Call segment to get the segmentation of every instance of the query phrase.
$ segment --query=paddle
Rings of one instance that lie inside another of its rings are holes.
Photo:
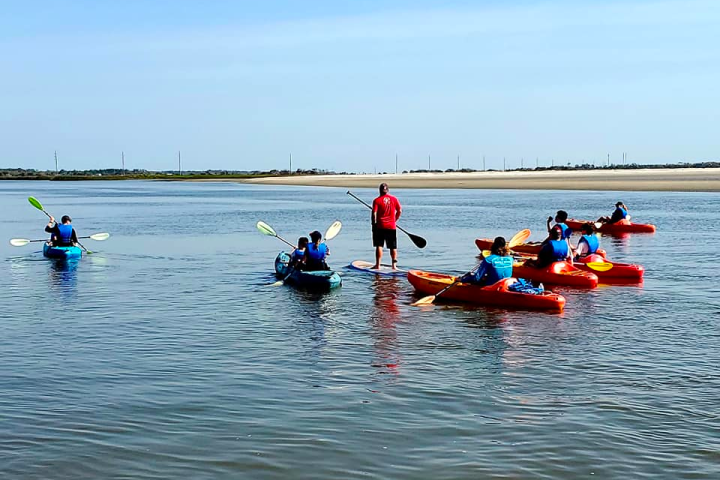
[[[330,240],[336,237],[339,233],[342,227],[341,221],[335,221],[326,231],[324,236],[326,241]],[[295,269],[291,267],[287,275],[283,278],[268,286],[278,286],[283,285],[289,276],[293,273]]]
[[[46,239],[31,240],[27,239],[16,238],[10,240],[10,245],[17,247],[21,247],[26,245],[30,243],[39,242],[45,242],[48,240]],[[99,233],[88,236],[79,237],[79,239],[90,239],[98,241],[104,241],[110,237],[110,233]]]
[[[264,222],[258,220],[256,227],[259,231],[265,235],[272,236],[277,238],[293,248],[296,246],[294,245],[278,235],[273,228]]]
[[[410,305],[415,306],[423,306],[432,304],[436,298],[446,292],[446,291],[460,283],[460,279],[465,275],[471,273],[481,266],[482,262],[481,262],[470,271],[454,280],[453,283],[444,288],[436,294],[424,297]],[[528,229],[524,229],[514,235],[508,244],[508,248],[511,248],[526,241],[530,237],[531,231]]]
[[[49,218],[53,218],[43,207],[41,203],[34,197],[30,196],[28,199],[29,203],[37,209],[41,211],[46,214]],[[85,252],[85,253],[89,255],[94,253],[93,252],[88,250],[83,244],[78,241],[77,243]]]
[[[609,262],[589,262],[584,264],[585,265],[592,269],[597,271],[604,272],[609,270],[613,268],[613,264]]]
[[[417,247],[422,249],[427,245],[427,241],[423,238],[417,235],[408,232],[399,226],[396,226],[399,230],[406,234]],[[349,191],[346,192],[346,193],[357,200],[361,203],[367,207],[372,210],[372,207]]]

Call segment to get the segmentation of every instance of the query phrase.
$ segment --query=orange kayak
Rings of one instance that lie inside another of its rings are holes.
[[[584,271],[592,273],[598,277],[600,281],[633,282],[639,282],[643,279],[644,270],[643,266],[634,264],[620,263],[608,260],[597,254],[593,254],[574,261],[574,266]],[[591,262],[598,262],[603,263],[608,261],[612,266],[609,270],[603,271],[596,270],[584,264]]]
[[[440,298],[449,299],[496,307],[558,311],[562,311],[566,302],[565,298],[561,295],[546,291],[540,294],[523,293],[511,291],[507,288],[518,280],[514,278],[507,278],[488,286],[481,286],[470,284],[460,283],[446,291]],[[456,277],[449,275],[413,270],[409,270],[408,275],[408,280],[418,292],[428,295],[434,295],[444,288],[450,285],[455,281]]]
[[[511,249],[515,252],[536,255],[538,254],[542,246],[541,242],[532,242],[528,243],[520,244]],[[481,250],[490,250],[490,249],[494,240],[485,238],[479,238],[475,240],[475,242],[477,247]],[[601,249],[598,249],[598,254],[605,256],[606,254],[605,250]]]
[[[595,288],[598,283],[598,277],[595,272],[591,273],[580,269],[565,261],[555,262],[547,267],[541,268],[536,268],[524,265],[527,261],[523,260],[513,264],[513,275],[538,282],[561,286],[565,286],[581,288]]]
[[[623,219],[615,223],[604,223],[596,230],[601,233],[610,234],[639,233],[654,233],[656,230],[656,226],[651,224],[647,224],[633,223],[628,220]],[[583,223],[595,223],[581,220],[569,219],[565,222],[568,227],[577,232],[579,231]]]

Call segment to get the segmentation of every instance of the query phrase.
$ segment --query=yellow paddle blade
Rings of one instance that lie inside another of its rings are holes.
[[[272,287],[280,286],[284,284],[284,279],[283,281],[282,279],[277,281],[272,284],[267,285],[269,286]]]
[[[530,236],[532,232],[528,229],[524,229],[515,234],[512,238],[508,244],[508,248],[512,248],[518,245],[524,243]]]
[[[594,270],[602,272],[607,271],[613,268],[613,264],[608,262],[589,262],[585,264],[585,265]]]
[[[90,235],[89,238],[98,241],[102,241],[106,240],[110,237],[109,233],[102,232],[104,233],[98,233]]]
[[[431,295],[422,298],[419,300],[411,304],[411,306],[420,306],[431,305],[435,299],[436,297],[435,295]]]
[[[480,253],[482,253],[482,256],[487,257],[493,254],[492,253],[490,250],[484,250]]]

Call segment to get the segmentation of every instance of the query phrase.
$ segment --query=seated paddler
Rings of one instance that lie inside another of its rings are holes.
[[[64,215],[61,219],[61,224],[56,223],[55,218],[51,216],[47,225],[44,231],[51,234],[50,243],[53,246],[61,247],[74,246],[78,241],[76,232],[71,224],[72,220],[68,215]]]
[[[507,246],[505,238],[501,237],[496,237],[491,247],[491,255],[485,257],[479,266],[475,271],[461,277],[460,281],[464,283],[470,283],[484,286],[493,284],[501,280],[512,276],[513,259]]]
[[[549,233],[549,239],[543,245],[538,254],[537,259],[532,259],[525,262],[525,266],[540,268],[544,268],[555,262],[567,260],[570,256],[570,251],[567,239],[562,239],[563,234],[560,228],[552,228]]]
[[[321,244],[322,234],[318,231],[314,231],[309,234],[311,242],[308,245],[305,251],[304,258],[304,270],[310,271],[323,270],[329,270],[329,267],[327,266],[326,259],[329,254],[329,249],[324,241]]]
[[[590,255],[597,253],[600,246],[600,242],[598,237],[595,233],[593,224],[589,223],[584,223],[581,227],[581,232],[582,234],[578,242],[575,252],[575,259],[579,260]]]

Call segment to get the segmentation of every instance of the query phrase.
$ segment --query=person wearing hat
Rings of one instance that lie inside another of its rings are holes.
[[[319,231],[314,231],[309,234],[311,242],[307,246],[303,260],[304,266],[303,270],[309,271],[326,270],[330,270],[325,260],[329,253],[329,249],[325,243],[321,243],[322,235]]]
[[[608,223],[612,224],[624,219],[630,220],[627,206],[623,202],[619,201],[615,205],[615,209],[611,216],[605,216],[598,219],[597,222],[602,223]]]
[[[75,231],[71,224],[72,219],[68,215],[64,215],[61,219],[61,224],[56,223],[54,217],[50,216],[49,222],[45,228],[45,232],[50,233],[51,235],[50,242],[52,246],[74,246],[78,241],[78,239]]]

